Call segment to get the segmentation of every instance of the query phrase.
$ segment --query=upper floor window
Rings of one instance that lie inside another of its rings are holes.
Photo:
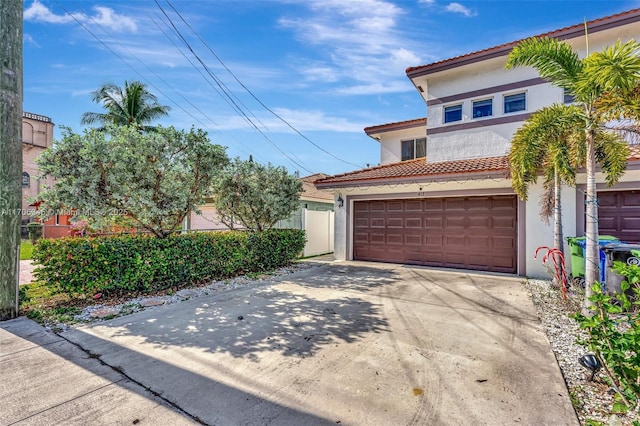
[[[473,118],[486,117],[493,115],[492,108],[492,99],[484,99],[486,100],[473,101],[472,105],[473,113]]]
[[[564,104],[571,104],[575,102],[575,96],[568,91],[567,89],[563,89],[563,100]]]
[[[401,160],[403,161],[426,157],[426,138],[418,138],[420,139],[407,140],[401,141]]]
[[[457,105],[449,106],[444,108],[444,122],[446,123],[458,121],[462,121],[462,103]]]
[[[519,94],[508,95],[504,96],[504,114],[511,113],[521,111],[526,111],[526,93],[517,93]]]

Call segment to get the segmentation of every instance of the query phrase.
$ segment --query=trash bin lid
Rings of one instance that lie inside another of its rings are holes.
[[[601,249],[603,249],[608,246],[622,243],[617,239],[607,239],[605,240],[599,239],[598,243]],[[578,239],[574,242],[584,249],[586,248],[586,238],[582,236],[582,239]]]
[[[619,243],[609,244],[603,247],[602,246],[602,250],[607,253],[620,252],[631,252],[632,250],[636,251],[640,250],[640,244],[630,244],[621,242]]]

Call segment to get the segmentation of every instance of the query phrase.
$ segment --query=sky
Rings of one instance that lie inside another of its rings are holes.
[[[315,173],[337,174],[379,164],[380,144],[363,133],[365,127],[425,117],[427,113],[424,101],[406,76],[405,68],[427,64],[639,7],[640,0],[556,1],[326,0],[24,0],[24,111],[49,116],[56,125],[54,139],[59,139],[65,126],[76,132],[82,132],[81,117],[85,111],[102,112],[101,106],[92,101],[92,93],[107,82],[123,86],[125,81],[141,81],[172,111],[157,123],[189,130],[192,126],[206,130],[212,142],[227,147],[227,155],[285,167],[304,176]]]

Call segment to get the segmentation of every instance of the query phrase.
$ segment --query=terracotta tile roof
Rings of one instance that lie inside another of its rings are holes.
[[[341,186],[348,183],[379,182],[383,184],[388,180],[416,179],[446,175],[464,174],[484,172],[508,171],[509,165],[507,156],[429,163],[424,158],[388,164],[324,178],[314,181],[317,187],[325,187]]]
[[[368,135],[376,133],[394,130],[399,130],[413,127],[426,126],[427,117],[390,123],[372,126],[364,128],[364,132]]]
[[[315,181],[321,179],[328,177],[328,175],[322,173],[319,173],[300,178],[303,184],[303,191],[301,195],[300,199],[310,201],[316,201],[320,202],[327,201],[333,203],[333,195],[331,192],[317,189],[314,184]]]
[[[438,69],[451,63],[458,63],[462,65],[468,62],[474,62],[474,59],[485,57],[492,57],[506,55],[515,45],[525,39],[515,41],[473,52],[425,65],[406,68],[406,74],[411,78],[437,71]],[[590,32],[594,32],[640,20],[640,9],[633,9],[616,14],[588,21],[586,24]],[[584,22],[574,25],[541,34],[531,37],[548,37],[561,39],[572,38],[584,32]]]
[[[508,179],[509,165],[508,156],[481,158],[429,163],[427,163],[425,158],[393,163],[323,178],[314,181],[317,188],[330,188],[338,186],[350,186],[365,183],[372,183],[387,184],[399,180],[441,177],[446,176],[494,172],[504,172],[504,177]],[[640,144],[630,145],[630,153],[628,160],[636,162],[640,160]]]

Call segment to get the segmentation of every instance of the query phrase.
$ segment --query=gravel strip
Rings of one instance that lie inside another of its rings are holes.
[[[568,293],[567,300],[563,300],[561,292],[557,289],[547,280],[526,280],[524,284],[538,311],[538,315],[545,330],[567,385],[572,402],[580,420],[581,424],[593,426],[600,424],[615,426],[620,425],[633,425],[634,420],[640,420],[637,412],[631,412],[624,415],[611,414],[610,410],[613,403],[613,391],[604,381],[602,372],[598,374],[593,382],[588,381],[590,373],[578,363],[578,358],[589,351],[575,342],[587,336],[584,330],[580,330],[576,321],[570,318],[572,314],[579,311],[583,294]]]
[[[163,305],[178,303],[194,298],[210,295],[218,292],[257,285],[273,283],[292,273],[320,266],[322,263],[306,261],[280,268],[267,274],[248,276],[242,276],[220,281],[213,281],[205,286],[186,288],[171,294],[149,296],[130,299],[123,303],[112,305],[97,304],[86,307],[78,314],[74,316],[75,325],[99,322],[149,309],[153,309]],[[45,326],[55,332],[63,331],[74,326],[74,324],[52,323]]]

